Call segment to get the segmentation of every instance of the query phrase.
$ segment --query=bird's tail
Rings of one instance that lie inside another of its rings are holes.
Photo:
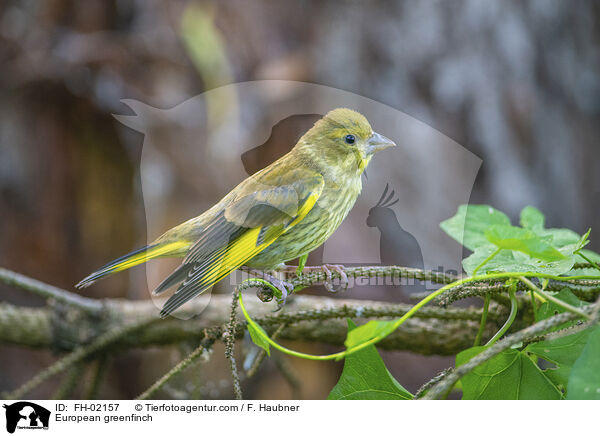
[[[100,279],[143,263],[151,259],[176,255],[187,246],[189,246],[189,242],[185,241],[176,241],[176,242],[152,244],[141,248],[127,254],[105,265],[82,280],[75,287],[82,289],[88,287]]]

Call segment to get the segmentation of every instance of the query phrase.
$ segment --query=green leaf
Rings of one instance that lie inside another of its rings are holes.
[[[508,349],[482,364],[466,375],[461,378],[464,399],[561,399],[561,393],[554,385],[531,360],[526,353],[512,349]],[[455,361],[457,367],[467,362],[473,357],[483,351],[486,347],[472,347],[458,354]]]
[[[527,206],[521,211],[520,218],[520,223],[522,227],[535,231],[538,230],[542,230],[544,227],[545,218],[543,214],[536,208],[531,206]]]
[[[565,312],[564,308],[550,301],[547,301],[541,305],[537,312],[537,320],[540,321],[551,317],[557,314]],[[584,302],[574,295],[572,291],[567,288],[563,288],[562,290],[554,295],[558,299],[565,302],[574,307],[581,308],[589,303]],[[576,323],[576,321],[569,322],[570,323],[555,327],[555,330],[563,328],[568,325],[572,325]]]
[[[565,274],[565,275],[570,276],[587,276],[594,277],[596,278],[600,276],[600,271],[595,268],[592,267],[588,268],[582,268],[574,269]]]
[[[567,399],[600,399],[600,328],[596,328],[590,334],[587,343],[580,356],[575,362],[568,380]]]
[[[537,209],[531,206],[526,206],[521,212],[520,219],[520,223],[523,228],[531,230],[537,235],[541,237],[550,238],[549,242],[554,246],[558,248],[563,247],[567,245],[576,243],[580,240],[580,236],[575,232],[569,229],[559,228],[554,228],[548,229],[544,228],[545,219],[543,214]],[[587,236],[583,236],[584,243],[587,238]]]
[[[384,363],[373,344],[345,357],[344,367],[340,379],[330,393],[327,399],[348,400],[387,400],[391,399],[408,400],[413,398],[412,394],[402,387],[386,368]],[[348,319],[348,335],[358,329],[352,321]]]
[[[538,342],[528,345],[524,351],[550,362],[557,366],[543,371],[549,379],[562,390],[566,390],[568,378],[575,360],[579,357],[585,345],[590,334],[593,329],[587,329],[576,333],[552,340]],[[537,320],[540,321],[551,317],[557,314],[565,312],[564,308],[550,301],[542,304],[537,312]],[[589,304],[582,301],[573,294],[571,290],[565,288],[553,296],[575,307],[580,308]],[[563,329],[577,324],[576,320],[554,327],[552,331]]]
[[[577,244],[580,240],[580,235],[569,229],[557,228],[555,229],[544,229],[536,233],[542,237],[552,237],[551,242],[554,246],[560,248],[572,244]]]
[[[394,329],[394,321],[371,320],[365,324],[349,330],[347,338],[344,345],[349,349],[368,341],[376,337],[380,336],[384,337],[390,334]]]
[[[508,225],[492,225],[484,233],[487,240],[499,248],[523,252],[531,257],[543,260],[548,262],[562,260],[567,257],[556,249],[548,242],[530,230]]]
[[[249,332],[252,340],[255,344],[261,348],[266,352],[269,357],[270,355],[270,345],[265,339],[265,337],[269,337],[262,327],[254,322],[249,322],[247,326]]]
[[[473,251],[478,247],[489,244],[484,235],[485,230],[492,225],[510,225],[510,219],[503,213],[487,205],[461,205],[458,209],[457,214],[453,217],[442,222],[440,226],[444,232],[467,248]]]
[[[479,274],[496,271],[506,271],[513,266],[518,266],[512,252],[508,250],[503,250],[490,260],[478,270]],[[497,247],[489,243],[475,249],[474,253],[462,260],[464,270],[470,275],[473,275],[474,270],[492,254],[497,251]]]
[[[590,335],[596,328],[589,328],[579,332],[552,340],[539,342],[528,345],[524,351],[535,355],[556,365],[556,368],[551,368],[544,371],[548,378],[561,389],[566,390],[570,373],[575,362],[582,353]]]
[[[544,229],[544,215],[536,208],[529,206],[522,210],[520,220],[522,227],[512,226],[507,216],[491,207],[483,205],[461,205],[455,216],[441,223],[441,227],[445,232],[475,253],[463,260],[463,267],[470,276],[476,269],[478,273],[495,272],[535,272],[558,275],[569,273],[575,263],[582,259],[574,253],[587,243],[587,234],[581,237],[570,229]],[[488,257],[496,252],[492,259]]]
[[[488,272],[535,272],[559,275],[567,272],[571,270],[575,262],[573,258],[569,257],[555,262],[547,262],[533,258],[521,252],[509,250],[503,250],[486,263],[483,267],[478,270],[478,274],[482,274]],[[467,274],[472,275],[475,268],[497,250],[496,246],[490,244],[477,248],[474,253],[463,260],[463,267]]]

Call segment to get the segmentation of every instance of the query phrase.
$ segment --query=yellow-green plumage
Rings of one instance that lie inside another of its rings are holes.
[[[157,257],[175,256],[184,257],[183,263],[154,291],[160,293],[179,283],[178,289],[168,300],[160,313],[165,316],[208,288],[242,265],[258,269],[271,269],[282,263],[305,255],[325,242],[339,226],[353,206],[361,190],[361,175],[375,152],[394,145],[390,140],[372,131],[370,124],[360,113],[342,108],[329,112],[308,131],[288,154],[242,182],[218,203],[206,212],[168,231],[150,245],[114,261],[89,276],[76,286],[85,287],[103,277]]]

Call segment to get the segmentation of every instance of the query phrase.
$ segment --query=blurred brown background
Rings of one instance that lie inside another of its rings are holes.
[[[110,114],[129,112],[119,99],[133,98],[165,109],[206,90],[229,83],[261,79],[301,80],[343,89],[384,103],[415,117],[447,135],[484,160],[470,201],[490,204],[516,218],[520,209],[529,203],[543,210],[551,227],[569,227],[581,233],[594,225],[600,232],[600,176],[598,172],[600,128],[600,4],[592,1],[397,1],[391,2],[245,1],[196,2],[192,1],[2,1],[0,10],[0,265],[67,289],[102,263],[146,243],[145,219],[139,177],[142,135],[119,124]],[[127,353],[114,360],[101,398],[128,398],[137,394],[177,361],[178,354],[152,350]],[[0,391],[14,387],[54,358],[48,353],[9,348],[2,350]],[[406,353],[385,354],[391,369],[403,385],[412,390],[452,362],[446,358],[428,357],[426,366]],[[340,365],[293,361],[304,383],[303,398],[323,398],[336,381]],[[230,398],[228,373],[215,360],[201,367],[205,383],[194,391],[197,398]],[[85,291],[92,297],[148,298],[148,290],[130,286],[133,274],[122,274]],[[279,374],[266,368],[249,387],[249,398],[288,398],[292,395]],[[0,285],[0,300],[23,305],[40,305],[42,301]],[[33,395],[42,398],[52,393],[52,386],[45,386]],[[591,249],[600,250],[600,239],[593,235]],[[243,164],[253,167],[253,155],[247,155]],[[178,397],[175,387],[168,395]]]

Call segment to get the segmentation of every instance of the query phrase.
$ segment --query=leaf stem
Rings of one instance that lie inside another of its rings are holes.
[[[296,270],[296,275],[300,275],[304,269],[306,262],[308,258],[308,254],[305,254],[299,258],[299,261],[298,266]]]
[[[484,266],[497,255],[499,254],[502,249],[503,248],[498,248],[492,253],[477,266],[473,271],[472,275],[475,276],[480,269]]]
[[[540,289],[532,282],[523,276],[520,279],[524,284],[532,290],[534,294],[537,294],[570,312],[574,313],[591,321],[591,316],[571,305],[545,292]]]
[[[579,251],[576,253],[584,259],[595,268],[599,270],[600,270],[600,266],[589,258],[583,254]]]
[[[491,298],[489,293],[485,295],[484,305],[479,328],[476,336],[473,347],[477,346],[481,343],[481,339],[484,331],[487,319],[488,311]]]
[[[150,397],[164,386],[171,378],[180,373],[202,355],[206,350],[204,344],[201,344],[174,367],[156,381],[146,390],[135,398],[137,400],[145,400],[150,399]]]
[[[537,304],[535,298],[536,294],[532,291],[534,290],[530,290],[531,301],[533,314],[534,316],[534,322],[537,322],[537,317],[538,319],[537,312]]]
[[[514,284],[509,287],[509,294],[511,305],[510,313],[508,319],[498,332],[489,340],[486,346],[492,345],[506,333],[514,321],[516,317],[517,313],[518,305],[516,298],[516,285]]]

